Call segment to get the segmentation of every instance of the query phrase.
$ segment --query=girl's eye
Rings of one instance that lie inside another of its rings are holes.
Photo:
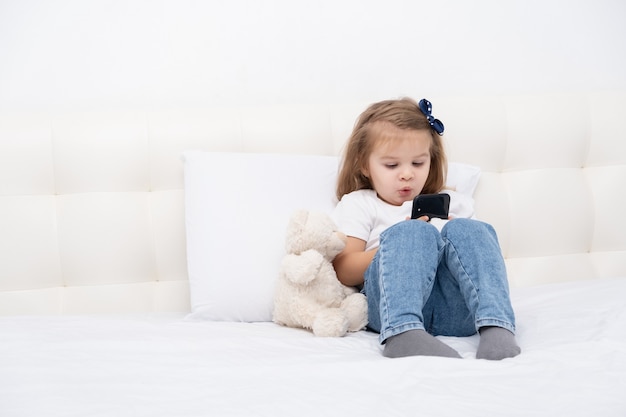
[[[425,162],[413,162],[413,166],[419,167],[425,164],[423,163]]]
[[[385,164],[386,167],[391,169],[397,167],[397,164],[393,164],[393,163],[391,164]]]

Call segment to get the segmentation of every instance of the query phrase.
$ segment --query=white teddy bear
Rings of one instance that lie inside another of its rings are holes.
[[[346,243],[345,235],[337,231],[334,223],[326,213],[300,210],[291,217],[287,230],[286,243],[287,254],[283,259],[276,285],[273,316],[273,321],[284,326],[311,329],[316,336],[343,336],[347,333],[362,330],[367,324],[367,305],[365,297],[354,288],[345,286],[338,280],[332,264],[334,257],[342,251]]]

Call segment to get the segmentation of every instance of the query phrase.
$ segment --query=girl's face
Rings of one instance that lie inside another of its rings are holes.
[[[392,125],[385,125],[384,130],[393,129],[393,132],[385,132],[385,137],[392,136],[382,141],[380,136],[375,138],[376,144],[368,159],[367,167],[363,173],[369,178],[373,188],[381,199],[390,204],[398,206],[420,194],[427,180],[430,170],[430,148],[432,139],[430,130],[409,130],[399,129]]]

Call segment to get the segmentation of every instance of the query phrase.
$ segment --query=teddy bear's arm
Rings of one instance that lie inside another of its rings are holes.
[[[299,255],[293,254],[288,254],[283,259],[281,267],[281,274],[288,280],[296,284],[306,284],[315,279],[321,266],[326,261],[320,253],[315,250],[306,250]]]

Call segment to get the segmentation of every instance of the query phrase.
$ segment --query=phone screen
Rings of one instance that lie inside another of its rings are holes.
[[[441,193],[439,194],[429,194],[419,195],[413,199],[413,204],[411,218],[416,219],[423,216],[427,216],[430,218],[437,218],[448,219],[449,211],[450,198],[449,194]]]

